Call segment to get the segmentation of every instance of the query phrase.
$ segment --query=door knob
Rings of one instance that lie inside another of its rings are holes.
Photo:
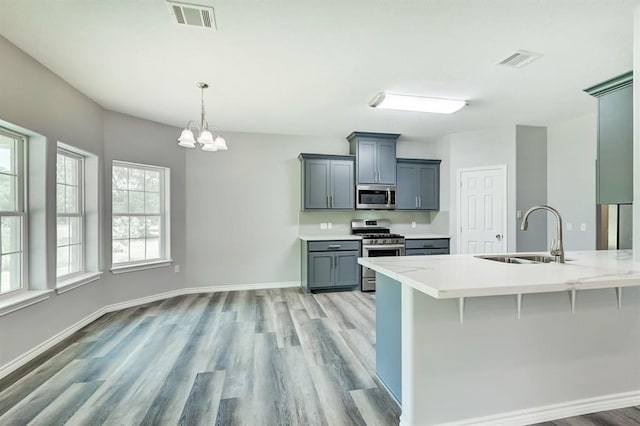
[[[503,235],[501,234],[496,234],[495,238],[499,241],[502,241],[503,237]]]

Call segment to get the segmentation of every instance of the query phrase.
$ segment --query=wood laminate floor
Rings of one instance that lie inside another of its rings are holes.
[[[367,293],[347,292],[306,295],[294,288],[187,295],[107,314],[81,330],[27,366],[0,381],[0,425],[201,425],[397,425],[400,412],[396,404],[375,380],[375,296]]]

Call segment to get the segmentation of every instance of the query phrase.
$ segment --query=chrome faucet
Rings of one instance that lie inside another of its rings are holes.
[[[557,231],[556,240],[552,241],[550,250],[550,254],[554,257],[556,262],[561,263],[565,263],[565,257],[563,244],[562,227],[562,219],[559,212],[552,207],[545,205],[541,205],[539,206],[534,206],[527,210],[523,218],[521,225],[521,230],[526,231],[528,227],[528,218],[531,213],[536,210],[546,210],[552,213],[556,217],[557,223]]]

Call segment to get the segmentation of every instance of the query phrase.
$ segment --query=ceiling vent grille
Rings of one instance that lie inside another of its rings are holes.
[[[499,65],[503,65],[512,67],[517,68],[521,68],[540,58],[543,54],[521,50],[518,50],[513,54],[508,57],[502,61],[497,64]]]
[[[181,3],[169,1],[168,3],[172,16],[176,23],[182,25],[198,27],[208,29],[217,30],[216,25],[214,9],[211,7]]]

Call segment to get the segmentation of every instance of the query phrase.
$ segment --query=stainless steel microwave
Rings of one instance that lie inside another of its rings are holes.
[[[396,205],[396,189],[395,185],[358,185],[356,188],[356,209],[364,209],[387,210],[395,209]]]

